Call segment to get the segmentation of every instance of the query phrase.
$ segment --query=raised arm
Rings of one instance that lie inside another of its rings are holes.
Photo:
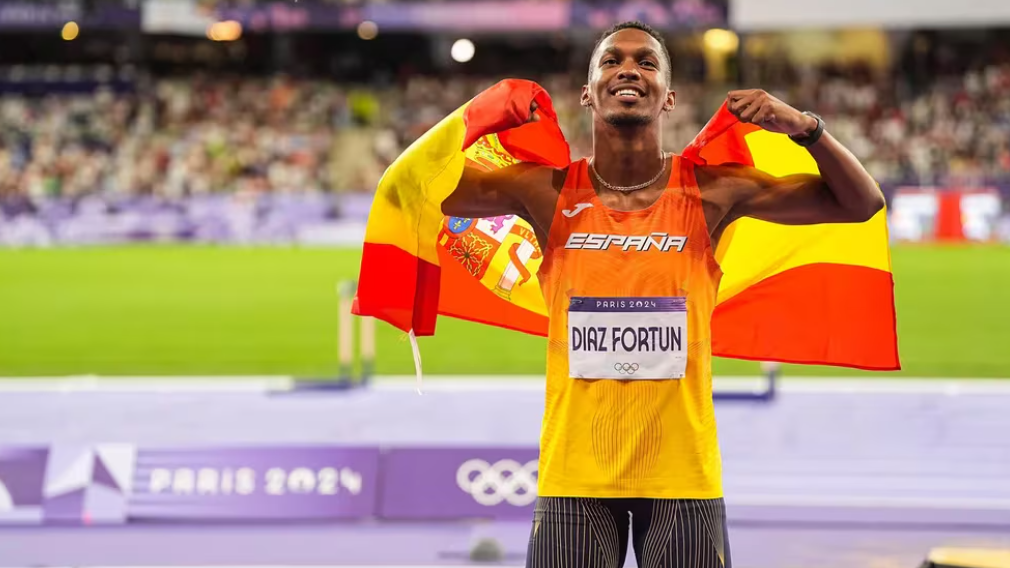
[[[763,91],[732,91],[729,96],[729,109],[743,122],[754,123],[769,131],[789,134],[803,144],[805,137],[813,135],[814,142],[806,147],[818,165],[821,175],[794,175],[777,178],[753,168],[741,166],[723,166],[698,168],[698,183],[713,190],[725,205],[724,225],[740,217],[752,217],[784,224],[810,224],[866,221],[883,208],[884,198],[873,178],[849,151],[826,131],[818,134],[819,120],[804,114]]]
[[[552,180],[553,169],[530,163],[520,163],[508,167],[490,171],[475,165],[467,165],[455,190],[442,204],[442,212],[446,215],[460,217],[491,217],[510,214],[528,217],[527,205],[530,190],[538,187],[546,187]],[[527,122],[536,122],[540,120],[537,103],[533,100],[530,104]]]

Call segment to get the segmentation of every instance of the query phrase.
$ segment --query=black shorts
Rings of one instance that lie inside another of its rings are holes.
[[[624,564],[630,538],[640,568],[731,568],[724,500],[607,499],[589,498],[542,497],[537,500],[526,560],[526,568],[621,568]]]

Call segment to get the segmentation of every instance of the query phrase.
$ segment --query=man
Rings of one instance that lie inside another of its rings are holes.
[[[815,158],[822,176],[800,175],[775,178],[748,166],[703,167],[661,152],[660,121],[675,105],[669,54],[661,37],[646,25],[630,21],[608,30],[594,48],[580,102],[593,111],[593,157],[560,170],[527,163],[489,172],[467,167],[454,193],[441,206],[446,216],[481,217],[516,214],[532,224],[544,256],[538,275],[549,315],[546,400],[539,466],[539,493],[527,558],[527,567],[623,566],[629,535],[640,566],[687,567],[730,567],[712,393],[710,324],[721,273],[713,254],[722,231],[736,219],[747,216],[783,224],[807,224],[866,221],[885,203],[873,179],[847,150],[828,133],[816,115],[802,113],[759,89],[729,92],[729,108],[740,120],[789,136]]]

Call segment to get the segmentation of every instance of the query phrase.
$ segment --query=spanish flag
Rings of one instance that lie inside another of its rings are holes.
[[[465,167],[499,168],[526,161],[563,169],[570,163],[570,154],[548,94],[534,82],[507,79],[486,90],[441,121],[407,149],[386,171],[378,187],[367,226],[354,314],[376,317],[416,336],[434,335],[439,314],[544,336],[547,332],[547,315],[536,274],[543,256],[530,225],[516,216],[476,219],[445,217],[440,204],[452,193]],[[883,370],[899,370],[893,289],[885,211],[865,223],[788,226],[750,219],[737,220],[723,233],[715,255],[724,273],[713,318],[713,355],[726,357]],[[811,155],[785,137],[739,121],[723,106],[682,154],[699,165],[747,164],[777,176],[818,172]],[[525,124],[531,101],[537,101],[542,120]]]

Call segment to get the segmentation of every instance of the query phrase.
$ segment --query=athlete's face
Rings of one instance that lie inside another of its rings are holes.
[[[582,104],[591,107],[607,122],[615,126],[647,124],[656,121],[663,111],[673,109],[675,102],[675,93],[667,88],[667,78],[670,71],[662,54],[662,47],[657,40],[647,33],[636,29],[624,29],[609,36],[598,46],[591,61],[589,83],[583,87]]]

